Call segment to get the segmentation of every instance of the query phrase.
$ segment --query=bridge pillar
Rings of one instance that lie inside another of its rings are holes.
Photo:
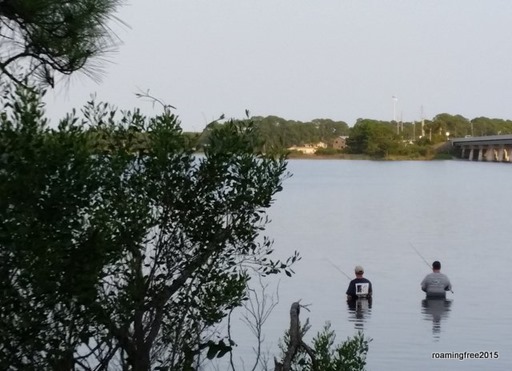
[[[489,149],[490,151],[489,156],[489,160],[487,161],[495,162],[493,161],[497,161],[498,154],[497,149],[494,145],[491,145]]]
[[[507,162],[512,162],[512,148],[508,146],[505,148],[504,149],[504,161]]]
[[[469,154],[469,158],[467,158],[471,161],[475,160],[474,159],[474,147],[471,147],[470,150]]]
[[[483,146],[480,146],[478,150],[478,161],[482,161],[484,156],[484,150]]]
[[[492,161],[497,161],[498,155],[498,153],[496,147],[493,145],[492,144],[489,148],[488,161],[494,162]]]
[[[495,159],[495,149],[493,145],[486,146],[483,151],[483,160],[489,162],[493,162]]]
[[[498,148],[497,153],[497,161],[499,162],[503,162],[504,154],[504,146],[502,145]]]
[[[478,161],[478,159],[480,155],[480,151],[479,147],[473,146],[472,149],[472,155],[471,160],[474,161]]]

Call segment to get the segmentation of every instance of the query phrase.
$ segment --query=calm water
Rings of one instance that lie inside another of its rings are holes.
[[[360,330],[372,339],[368,356],[368,370],[501,370],[512,369],[512,287],[509,282],[512,263],[512,165],[455,161],[423,162],[388,162],[321,160],[291,160],[288,165],[293,177],[285,181],[284,187],[270,211],[272,221],[266,234],[274,238],[276,254],[284,256],[298,249],[303,258],[295,267],[296,275],[292,278],[282,278],[279,287],[279,303],[265,326],[265,348],[271,355],[278,354],[277,342],[289,324],[289,307],[294,300],[309,305],[310,312],[301,311],[302,322],[308,317],[312,326],[307,341],[330,320],[340,342]],[[426,302],[418,284],[430,270],[411,246],[415,247],[428,261],[440,260],[453,285],[454,294],[448,294],[446,301]],[[339,270],[351,275],[356,264],[363,265],[374,288],[374,300],[357,308],[349,308],[343,296],[349,281]],[[235,352],[235,363],[250,370],[253,339],[245,325],[234,323],[232,333],[240,345]],[[431,352],[459,352],[498,351],[500,359],[475,360],[431,359]]]

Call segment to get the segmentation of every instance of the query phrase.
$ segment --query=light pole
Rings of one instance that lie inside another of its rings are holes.
[[[397,124],[397,134],[399,134],[399,128],[398,123],[396,119],[396,106],[398,99],[396,96],[392,96],[393,104],[393,122],[394,120]]]

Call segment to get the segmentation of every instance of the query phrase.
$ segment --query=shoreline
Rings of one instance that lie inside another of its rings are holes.
[[[367,155],[347,154],[325,155],[319,155],[291,154],[287,156],[288,159],[311,160],[356,160],[379,161],[425,161],[448,160],[453,160],[453,157],[446,158],[426,157],[418,157],[414,158],[408,157],[392,156],[385,158],[373,158]]]

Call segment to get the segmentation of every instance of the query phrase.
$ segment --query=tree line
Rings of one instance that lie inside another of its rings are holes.
[[[328,149],[318,149],[317,154],[325,155],[343,153],[367,155],[371,157],[380,158],[395,156],[411,158],[430,157],[434,154],[436,147],[454,137],[479,136],[507,134],[512,134],[512,120],[478,117],[470,120],[460,115],[453,115],[446,113],[436,115],[433,119],[414,122],[405,122],[385,121],[369,119],[358,119],[351,128],[345,121],[336,121],[329,119],[317,119],[307,122],[288,120],[276,116],[254,117],[250,119],[255,125],[263,150],[284,151],[293,146],[314,145],[320,142],[326,143]],[[208,132],[213,127],[209,125],[202,133],[187,133],[191,144],[200,149],[208,136]],[[341,136],[346,138],[346,147],[342,150],[332,150],[333,142]],[[212,126],[222,126],[221,122],[215,122]]]

